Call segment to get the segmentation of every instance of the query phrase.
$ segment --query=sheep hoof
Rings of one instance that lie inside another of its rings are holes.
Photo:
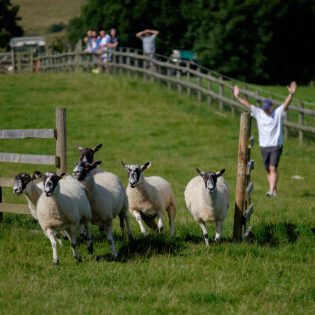
[[[114,260],[115,260],[119,257],[119,253],[117,252],[112,255]]]
[[[133,241],[133,235],[132,234],[128,234],[128,237],[129,241]]]
[[[59,259],[53,259],[53,265],[58,265],[59,263]]]
[[[76,258],[76,262],[79,263],[83,262],[82,261],[81,256],[76,256],[78,257],[74,257]]]
[[[215,238],[214,242],[217,244],[221,243],[221,238]]]
[[[93,254],[94,248],[93,249],[93,244],[89,244],[91,245],[88,245],[88,252],[89,254]]]

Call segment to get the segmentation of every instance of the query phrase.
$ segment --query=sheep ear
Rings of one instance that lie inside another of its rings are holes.
[[[103,162],[101,161],[96,161],[91,164],[91,169],[94,169],[95,168]]]
[[[222,169],[222,170],[216,173],[217,177],[221,176],[225,171],[225,169]]]
[[[77,145],[77,149],[81,152],[83,149],[83,147],[79,145]]]
[[[35,171],[32,176],[32,180],[40,178],[43,178],[43,173],[42,173],[39,171]]]
[[[203,177],[205,173],[198,168],[196,168],[197,173],[201,176]]]
[[[66,173],[61,173],[59,177],[60,177],[60,179],[65,177],[66,175]]]
[[[122,166],[126,169],[128,170],[129,169],[129,165],[125,164],[122,160],[121,162]]]
[[[99,144],[97,145],[93,148],[92,149],[94,153],[98,151],[100,148],[101,150],[102,144]]]
[[[143,165],[141,167],[142,171],[143,171],[151,166],[151,162],[149,161],[147,162]]]

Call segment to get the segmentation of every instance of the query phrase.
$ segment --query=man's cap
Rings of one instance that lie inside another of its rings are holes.
[[[273,104],[271,100],[269,99],[265,99],[262,104],[263,111],[264,110],[269,110],[272,106]]]

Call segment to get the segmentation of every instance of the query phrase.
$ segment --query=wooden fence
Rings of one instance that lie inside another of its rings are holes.
[[[39,155],[15,153],[0,153],[0,162],[35,164],[50,165],[55,165],[59,173],[64,173],[67,169],[66,140],[66,110],[63,108],[56,108],[56,129],[20,129],[0,130],[0,139],[24,139],[28,138],[45,139],[49,139],[53,138],[56,139],[56,155]],[[14,178],[8,178],[0,177],[0,215],[2,219],[2,212],[7,212],[29,214],[31,214],[26,204],[2,203],[2,187],[13,187],[14,183]]]
[[[236,111],[244,111],[243,107],[234,99],[232,91],[233,85],[237,84],[240,88],[242,93],[252,102],[260,102],[266,98],[272,99],[277,104],[281,104],[287,95],[282,95],[276,94],[264,89],[225,77],[215,72],[198,65],[174,63],[168,58],[158,55],[151,59],[144,55],[142,51],[128,48],[120,48],[112,52],[112,62],[102,63],[99,56],[83,52],[78,50],[73,52],[45,55],[35,58],[31,55],[27,59],[25,54],[15,54],[12,58],[14,72],[29,71],[49,72],[72,71],[90,71],[98,67],[110,73],[123,73],[140,77],[146,81],[157,82],[165,85],[171,89],[175,89],[190,96],[195,96],[201,101],[206,101],[211,107],[214,100],[218,105],[218,110],[222,112],[228,109],[234,116]],[[286,139],[290,134],[296,134],[299,138],[299,142],[302,144],[305,134],[315,137],[315,103],[305,101],[300,99],[295,98],[290,106],[287,117],[284,123],[285,135]]]

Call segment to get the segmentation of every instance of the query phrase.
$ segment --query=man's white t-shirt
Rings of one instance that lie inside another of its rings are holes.
[[[264,110],[251,104],[251,115],[256,119],[257,123],[258,130],[259,136],[259,143],[260,147],[269,147],[283,145],[283,121],[285,114],[284,105],[282,104],[274,110],[270,116],[266,114]]]

